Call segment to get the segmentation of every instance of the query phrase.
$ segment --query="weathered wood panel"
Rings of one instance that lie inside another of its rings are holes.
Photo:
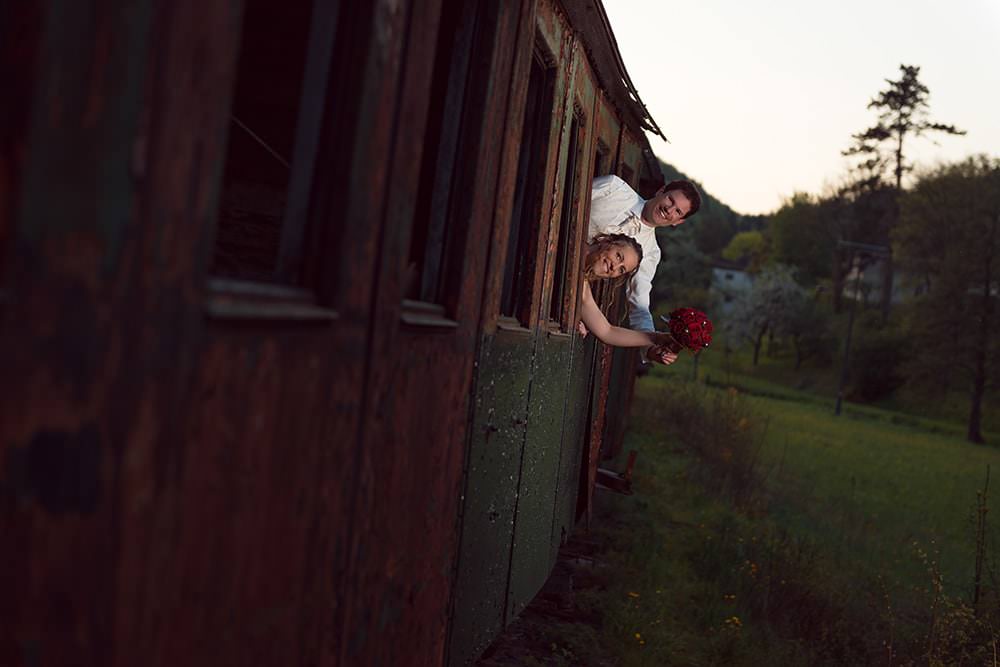
[[[342,485],[344,462],[351,462],[367,333],[369,294],[363,283],[350,285],[344,298],[336,298],[319,277],[313,284],[337,304],[343,319],[331,325],[303,324],[261,316],[254,320],[204,319],[204,311],[217,297],[207,283],[204,260],[211,252],[223,139],[229,126],[228,101],[238,40],[239,14],[230,3],[185,3],[161,8],[158,24],[160,45],[150,92],[149,179],[142,224],[155,220],[177,236],[147,251],[184,280],[186,298],[178,318],[196,331],[185,347],[194,371],[182,384],[184,398],[174,417],[185,415],[172,437],[155,440],[152,453],[137,451],[133,497],[142,497],[148,478],[158,479],[157,490],[134,521],[144,532],[121,569],[132,577],[133,597],[123,602],[119,654],[120,664],[245,664],[252,661],[285,662],[317,655],[322,611],[329,610],[337,588],[329,579],[329,562],[337,563],[336,532],[346,530],[352,488]],[[330,250],[373,262],[369,237],[377,231],[359,224],[337,238]],[[348,167],[359,159],[349,149],[336,157]],[[365,149],[378,151],[379,137],[371,132]],[[188,201],[199,202],[197,216],[182,207]],[[166,343],[176,330],[168,325],[160,330]],[[198,266],[184,267],[185,257],[200,258]],[[343,209],[318,225],[340,220]],[[251,311],[260,304],[249,302],[240,305]],[[323,151],[326,161],[333,155],[328,144]],[[158,286],[152,281],[145,288],[154,293]]]
[[[556,497],[553,509],[552,534],[550,540],[552,563],[556,558],[559,546],[568,538],[576,523],[575,510],[579,488],[579,472],[586,448],[587,423],[590,383],[594,360],[595,342],[591,336],[587,341],[575,340],[570,353],[570,375],[566,391],[557,479]],[[582,271],[584,246],[588,232],[591,179],[596,159],[596,143],[594,109],[596,89],[592,71],[586,59],[584,45],[575,39],[572,50],[573,66],[572,72],[573,86],[567,97],[567,114],[582,114],[579,141],[580,154],[576,188],[578,203],[575,209],[576,217],[568,221],[560,220],[559,225],[572,224],[570,243],[575,252],[570,265],[575,266],[574,279],[568,281],[567,299],[574,304],[569,321],[569,332],[578,320],[576,313],[582,293],[582,282],[577,277]]]
[[[549,338],[542,335],[537,344],[532,372],[527,415],[527,428],[521,459],[514,536],[510,560],[510,580],[508,588],[507,623],[514,619],[531,600],[544,583],[554,563],[551,546],[552,527],[558,482],[563,422],[572,349],[569,338]]]
[[[151,7],[148,3],[100,7],[74,3],[32,6],[5,4],[2,13],[3,69],[28,67],[13,78],[3,121],[4,162],[0,166],[0,241],[3,299],[0,312],[0,532],[3,536],[0,610],[0,664],[110,664],[113,657],[108,640],[114,630],[116,565],[120,554],[117,527],[121,509],[117,472],[124,448],[122,435],[138,397],[122,391],[123,368],[136,357],[131,337],[141,333],[132,313],[143,309],[120,278],[135,274],[125,247],[134,200],[131,189],[136,174],[132,157],[138,135]]]
[[[463,104],[454,212],[461,262],[442,306],[450,326],[403,325],[405,283],[439,25],[444,11],[468,10],[469,3],[420,0],[325,4],[333,52],[331,89],[309,93],[324,109],[303,257],[300,300],[270,294],[266,283],[224,287],[210,275],[244,3],[238,0],[79,4],[52,0],[0,7],[0,64],[10,91],[28,102],[1,116],[0,151],[0,531],[18,548],[0,552],[0,661],[4,664],[338,664],[434,665],[444,661],[452,603],[451,662],[458,665],[476,654],[541,585],[573,517],[595,345],[570,339],[580,285],[567,282],[565,322],[548,323],[558,227],[574,223],[569,263],[578,265],[588,206],[560,221],[570,125],[577,106],[585,116],[581,195],[586,203],[596,137],[602,136],[607,167],[616,165],[620,122],[595,94],[593,75],[560,7],[551,2],[481,3],[467,99]],[[557,73],[532,282],[529,327],[497,326],[530,60],[539,35]]]
[[[631,395],[630,388],[635,376],[635,370],[638,363],[638,351],[626,348],[615,348],[612,353],[611,369],[606,409],[606,417],[602,439],[601,459],[608,459],[617,456],[621,449],[625,432]]]
[[[151,473],[164,477],[149,514],[150,544],[136,554],[135,570],[149,577],[136,594],[143,602],[129,651],[122,651],[122,664],[160,664],[337,663],[333,624],[337,617],[355,487],[342,483],[353,471],[356,459],[358,418],[367,352],[371,286],[363,274],[343,281],[336,261],[311,272],[308,287],[340,314],[333,322],[301,323],[269,315],[263,304],[235,299],[243,313],[260,312],[249,319],[215,315],[205,323],[203,313],[220,298],[208,282],[204,264],[192,273],[192,293],[184,318],[200,324],[200,335],[191,344],[196,372],[185,386],[184,421],[175,441],[158,441]],[[209,215],[197,220],[199,236],[174,239],[169,256],[210,257],[222,150],[205,153],[187,138],[192,124],[203,125],[214,137],[225,138],[239,33],[239,16],[230,3],[185,3],[163,8],[163,41],[153,97],[154,118],[152,167],[158,175],[150,187],[149,216],[208,191]],[[373,22],[388,30],[394,17],[381,6],[353,15],[355,68],[382,76],[339,82],[341,87],[330,108],[339,119],[356,113],[366,121],[345,139],[325,132],[318,158],[319,181],[332,193],[353,192],[332,208],[319,201],[315,209],[313,251],[318,257],[348,257],[359,265],[376,265],[378,225],[372,217],[382,199],[375,193],[386,178],[379,157],[387,152],[391,136],[394,55],[383,46],[365,40]],[[207,70],[211,94],[187,82],[201,80]],[[226,73],[211,72],[226,64]]]
[[[606,416],[607,382],[610,377],[612,350],[606,346],[598,344],[595,351],[594,365],[590,380],[591,394],[589,401],[587,438],[581,466],[577,511],[578,516],[585,515],[589,519],[592,503],[592,497],[600,454]],[[595,137],[594,154],[595,172],[612,173],[617,163],[622,126],[602,91],[595,95],[593,112],[594,124],[593,132]],[[595,298],[602,304],[605,288],[595,292]]]
[[[400,278],[408,256],[409,238],[404,228],[387,223],[383,252],[385,265],[379,277],[370,401],[366,410],[360,497],[355,516],[357,544],[350,592],[356,611],[345,620],[348,635],[344,664],[436,664],[443,660],[458,540],[457,525],[470,406],[473,363],[479,339],[480,309],[493,214],[513,51],[520,12],[516,4],[483,2],[479,4],[460,140],[454,218],[459,226],[456,238],[463,240],[461,272],[454,276],[454,304],[447,304],[457,325],[449,331],[400,326],[400,307],[404,293]],[[404,147],[414,132],[408,115],[400,115],[396,154],[393,159],[394,185],[387,211],[406,220],[416,195],[416,160]],[[423,100],[424,89],[414,85],[413,96]]]
[[[44,7],[39,3],[4,3],[0,8],[0,80],[4,81],[5,96],[8,101],[0,111],[0,206],[0,310],[5,302],[4,274],[10,239],[18,209],[31,116],[36,100],[35,87],[38,77],[36,71],[41,49],[45,17]]]
[[[537,248],[540,256],[536,262],[536,284],[541,284],[541,294],[536,306],[533,364],[528,392],[527,427],[521,460],[507,602],[507,621],[512,620],[534,596],[546,579],[551,568],[550,551],[551,529],[558,474],[562,426],[570,364],[570,334],[557,333],[563,323],[550,321],[550,304],[552,295],[555,258],[558,248],[561,204],[568,150],[568,133],[572,118],[573,75],[572,36],[562,16],[548,0],[539,0],[537,11],[537,39],[541,41],[543,49],[554,58],[552,108],[542,111],[552,118],[546,143],[548,150],[538,231]]]
[[[461,546],[456,577],[449,658],[449,665],[464,665],[477,657],[502,630],[507,621],[506,613],[511,554],[527,416],[527,389],[530,383],[531,361],[530,337],[517,332],[500,332],[484,340],[479,357],[475,412],[472,420],[461,530]]]
[[[601,344],[592,337],[575,341],[572,353],[571,373],[563,418],[563,425],[556,498],[553,510],[553,516],[550,558],[555,559],[559,548],[576,528],[578,516],[577,511],[578,496],[581,492],[581,468],[585,471],[588,452],[588,434],[590,406],[596,351]]]
[[[507,256],[528,78],[535,37],[535,5],[531,0],[518,3],[519,14],[504,48],[508,50],[510,65],[506,105],[496,107],[503,115],[498,154],[493,158],[498,168],[494,201],[485,214],[491,214],[490,250],[484,261],[486,271],[481,296],[479,347],[476,356],[473,394],[474,408],[469,434],[458,552],[447,660],[449,665],[464,665],[474,660],[504,626],[514,518],[521,451],[523,447],[534,333],[528,329],[498,326],[502,288]]]

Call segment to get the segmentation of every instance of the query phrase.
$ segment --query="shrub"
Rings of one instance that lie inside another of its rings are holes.
[[[849,399],[861,402],[871,402],[887,397],[904,383],[902,368],[908,357],[908,338],[900,330],[893,327],[883,327],[872,317],[861,317],[856,323],[851,347],[850,370],[851,385],[849,392]]]
[[[637,417],[651,419],[665,426],[703,463],[704,482],[711,490],[729,497],[737,508],[748,510],[763,505],[763,473],[759,456],[768,422],[753,413],[749,406],[736,389],[730,389],[720,392],[691,383],[672,383],[668,400],[639,403],[648,413]]]

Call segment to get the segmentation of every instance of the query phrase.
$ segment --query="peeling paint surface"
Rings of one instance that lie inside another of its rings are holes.
[[[553,296],[553,255],[563,223],[581,243],[588,205],[581,201],[574,221],[560,221],[571,114],[584,112],[582,182],[589,181],[598,137],[609,148],[608,166],[618,166],[622,120],[601,93],[582,42],[558,4],[549,0],[465,3],[442,0],[385,0],[341,4],[328,20],[333,86],[314,95],[332,126],[319,133],[300,271],[283,282],[224,280],[212,271],[246,0],[98,3],[44,0],[0,8],[0,70],[26,104],[0,119],[0,530],[0,665],[26,665],[459,665],[474,659],[533,596],[548,576],[559,544],[576,525],[594,450],[624,423],[598,416],[626,407],[628,392],[608,393],[607,382],[628,382],[628,374],[601,345],[571,336],[579,285]],[[420,212],[439,30],[449,11],[477,11],[467,99],[457,113],[455,186],[447,201],[453,251],[444,264],[450,278],[437,302],[413,304],[408,287],[412,235]],[[540,37],[556,74],[535,258],[529,327],[497,324],[530,60]],[[569,312],[564,322],[547,322],[552,298],[563,298]],[[621,159],[641,169],[630,147]]]

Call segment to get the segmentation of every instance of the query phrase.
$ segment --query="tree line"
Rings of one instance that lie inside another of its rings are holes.
[[[905,383],[932,401],[950,391],[962,391],[968,398],[967,439],[983,443],[983,405],[1000,374],[1000,336],[997,331],[997,301],[1000,297],[1000,159],[979,154],[956,163],[917,168],[910,156],[918,139],[966,133],[962,129],[930,118],[929,88],[919,80],[920,67],[901,64],[898,78],[890,79],[867,105],[876,115],[872,125],[852,135],[843,153],[852,163],[839,180],[819,193],[794,193],[770,216],[740,216],[725,205],[709,206],[704,219],[659,237],[665,254],[653,297],[660,303],[686,302],[712,312],[711,266],[721,259],[739,265],[754,275],[753,287],[724,322],[731,338],[751,345],[755,365],[765,337],[779,337],[793,348],[796,369],[811,358],[832,365],[843,340],[833,334],[845,308],[859,306],[852,374],[853,398],[871,401],[889,395]],[[877,274],[877,289],[860,277]]]

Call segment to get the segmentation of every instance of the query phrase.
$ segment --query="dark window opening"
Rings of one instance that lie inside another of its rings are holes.
[[[460,263],[448,260],[458,251],[454,209],[461,195],[461,171],[464,167],[460,158],[463,121],[475,103],[469,94],[472,53],[476,45],[476,8],[479,3],[448,0],[442,8],[431,89],[427,126],[425,136],[419,189],[411,238],[404,295],[409,299],[434,303],[443,303],[447,287]]]
[[[219,218],[211,273],[216,276],[266,282],[296,282],[294,277],[279,277],[278,268],[289,197],[296,138],[309,43],[313,2],[289,2],[277,4],[263,0],[247,0],[244,10],[242,35],[230,122],[228,146],[223,175]]]
[[[579,179],[580,135],[583,119],[577,111],[573,116],[570,131],[564,178],[563,196],[554,276],[549,317],[564,326],[563,320],[568,308],[566,291],[568,262],[573,255],[570,251],[570,242],[573,236],[573,227],[578,213],[578,193],[577,186]]]
[[[633,184],[634,172],[632,168],[625,164],[620,165],[620,176],[623,180],[631,185]]]
[[[552,89],[554,69],[548,66],[540,50],[536,48],[533,56],[522,127],[521,144],[501,300],[500,315],[517,318],[523,327],[529,324],[535,262],[538,222],[541,212],[542,191],[546,170],[546,157],[552,105]]]
[[[607,157],[609,153],[609,150],[603,142],[598,141],[596,150],[595,150],[593,178],[608,174],[607,167]]]

